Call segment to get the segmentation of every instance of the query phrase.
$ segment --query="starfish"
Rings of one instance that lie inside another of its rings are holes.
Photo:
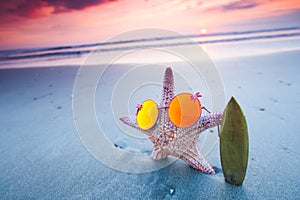
[[[153,144],[154,148],[152,152],[151,156],[154,160],[158,160],[163,159],[170,155],[177,157],[183,160],[196,169],[209,174],[215,174],[214,170],[211,166],[201,154],[198,148],[198,140],[201,133],[206,130],[213,127],[220,125],[222,120],[222,113],[210,113],[206,115],[200,117],[197,122],[193,125],[189,127],[185,128],[178,127],[171,122],[167,113],[167,109],[159,109],[159,115],[158,119],[156,123],[151,129],[147,130],[142,130],[138,125],[136,121],[135,117],[129,116],[119,118],[123,123],[132,127],[142,132],[147,135]],[[168,67],[165,72],[163,86],[163,92],[162,96],[161,107],[167,107],[170,103],[174,95],[174,87],[173,74],[172,69]],[[141,108],[141,105],[138,105],[137,109]],[[199,97],[200,93],[194,94]],[[197,98],[192,96],[191,98]]]

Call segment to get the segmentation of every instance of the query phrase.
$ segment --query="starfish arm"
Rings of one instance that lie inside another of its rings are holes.
[[[138,125],[136,121],[136,118],[131,116],[127,116],[125,117],[121,117],[119,118],[120,120],[121,121],[125,124],[129,126],[138,130],[141,130]]]
[[[189,132],[198,131],[199,133],[199,134],[206,130],[210,128],[212,128],[216,126],[221,125],[222,121],[223,114],[221,113],[212,113],[214,114],[205,115],[200,117],[200,118],[194,125],[189,128],[188,129]]]
[[[154,128],[150,130],[142,130],[138,125],[136,121],[136,118],[132,116],[124,116],[126,117],[121,117],[119,118],[121,122],[122,121],[125,124],[131,127],[136,129],[137,130],[138,130],[143,133],[149,136],[153,134],[152,133],[154,130],[155,132],[157,128]]]
[[[151,156],[154,160],[160,160],[166,158],[168,156],[167,152],[166,152],[161,148],[159,148],[157,147],[153,149]]]
[[[212,114],[206,115],[201,117],[197,123],[191,127],[187,129],[182,128],[178,128],[178,135],[176,139],[170,144],[169,148],[176,150],[171,154],[178,157],[185,161],[194,168],[199,170],[205,173],[211,174],[215,174],[214,170],[210,165],[200,153],[197,146],[199,137],[202,132],[210,128],[220,125],[222,121],[222,114],[218,113],[214,113],[216,114]]]
[[[194,141],[198,141],[200,134],[206,130],[210,128],[212,128],[216,126],[221,125],[222,121],[222,114],[220,113],[214,113],[216,114],[211,114],[202,116],[194,125],[188,128],[177,128],[176,132],[178,133],[177,137],[176,138],[172,144],[175,148],[178,148],[178,145],[183,145],[181,144],[185,143],[185,146],[190,146]]]
[[[215,172],[213,168],[211,166],[200,153],[196,144],[194,142],[193,144],[190,149],[189,148],[186,152],[185,150],[180,157],[182,159],[185,161],[194,168],[208,174],[215,174]]]
[[[167,67],[165,71],[163,85],[162,99],[161,106],[169,106],[170,103],[172,98],[174,97],[174,79],[172,69],[171,67]]]
[[[187,128],[181,128],[177,127],[176,132],[177,133],[176,138],[170,144],[170,148],[179,149],[183,147],[186,149],[191,146],[194,142],[198,142],[199,137],[202,132],[208,129],[216,126],[221,125],[222,119],[222,114],[220,113],[214,113],[216,114],[211,114],[203,116],[198,120],[198,122],[191,127]]]

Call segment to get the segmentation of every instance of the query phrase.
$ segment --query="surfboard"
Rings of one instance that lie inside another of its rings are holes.
[[[246,119],[241,108],[234,97],[231,97],[224,111],[223,116],[220,134],[220,155],[223,174],[226,182],[235,185],[240,185],[243,183],[246,173],[248,162],[249,144],[247,124]]]

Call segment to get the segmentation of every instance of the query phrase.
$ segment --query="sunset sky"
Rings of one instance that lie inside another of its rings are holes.
[[[222,32],[235,30],[266,29],[270,28],[283,27],[300,26],[300,1],[296,0],[216,0],[212,1],[194,0],[144,0],[146,1],[138,0],[11,0],[0,2],[0,49],[8,49],[65,45],[73,45],[78,44],[100,42],[119,33],[139,28],[149,27],[164,28],[174,30],[186,34],[194,34],[201,33],[201,29],[207,29],[207,32]]]

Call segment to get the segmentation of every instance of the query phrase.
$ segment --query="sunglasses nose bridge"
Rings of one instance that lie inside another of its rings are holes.
[[[168,109],[170,107],[168,106],[162,106],[157,109]]]

